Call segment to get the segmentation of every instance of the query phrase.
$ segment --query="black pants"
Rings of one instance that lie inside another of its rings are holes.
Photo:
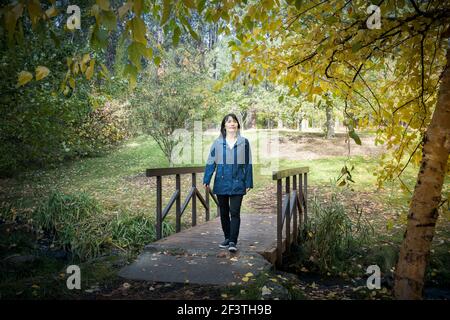
[[[217,195],[218,200],[219,204],[221,221],[222,229],[224,233],[225,239],[229,239],[231,243],[232,242],[237,243],[239,233],[240,225],[240,211],[243,198],[243,195]],[[231,214],[231,219],[229,218]]]

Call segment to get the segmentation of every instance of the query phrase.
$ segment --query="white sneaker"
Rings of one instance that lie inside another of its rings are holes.
[[[228,248],[229,251],[232,252],[236,252],[237,250],[236,244],[234,242],[230,242]]]

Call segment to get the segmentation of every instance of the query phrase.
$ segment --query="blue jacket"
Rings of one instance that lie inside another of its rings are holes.
[[[209,185],[214,171],[216,171],[214,182],[213,193],[221,195],[241,195],[246,194],[246,188],[253,188],[253,175],[251,150],[249,142],[245,137],[238,135],[232,150],[227,144],[225,139],[221,136],[214,141],[211,147],[205,169],[203,183]]]

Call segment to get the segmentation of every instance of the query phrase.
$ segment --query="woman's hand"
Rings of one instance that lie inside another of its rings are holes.
[[[207,184],[203,184],[203,185],[205,188],[209,188],[209,185]]]

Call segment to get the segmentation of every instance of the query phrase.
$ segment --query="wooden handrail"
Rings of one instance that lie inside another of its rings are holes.
[[[204,172],[205,167],[198,166],[196,167],[181,167],[161,168],[157,168],[147,169],[146,172],[146,176],[149,177],[165,176],[169,175],[182,174],[201,173]]]
[[[283,246],[283,228],[285,228],[285,246],[286,252],[290,253],[290,247],[292,243],[298,243],[299,239],[298,234],[299,230],[304,229],[307,221],[307,176],[309,172],[309,167],[300,167],[277,171],[272,174],[273,180],[277,180],[277,258],[276,262],[278,267],[282,264]],[[285,179],[285,194],[283,194],[283,179]],[[293,222],[293,226],[291,230],[291,217]],[[292,191],[291,188],[291,176],[292,178]]]
[[[200,202],[205,209],[205,220],[209,222],[210,216],[210,206],[209,197],[211,196],[217,207],[217,213],[219,216],[219,209],[217,197],[212,192],[209,187],[205,191],[205,199],[196,187],[196,173],[204,172],[205,168],[203,167],[178,167],[174,168],[164,168],[146,169],[146,177],[156,177],[157,181],[156,204],[156,235],[158,240],[162,238],[162,224],[174,203],[176,203],[176,232],[181,232],[181,217],[191,200],[192,200],[192,226],[195,226],[197,221],[197,212],[196,199],[198,198]],[[166,206],[162,209],[162,177],[168,175],[176,175],[176,189]],[[184,202],[181,205],[181,174],[192,174],[192,185]]]
[[[294,168],[286,169],[278,171],[274,171],[272,174],[272,180],[276,180],[285,178],[302,174],[308,173],[309,171],[309,167],[297,167],[299,168]]]

